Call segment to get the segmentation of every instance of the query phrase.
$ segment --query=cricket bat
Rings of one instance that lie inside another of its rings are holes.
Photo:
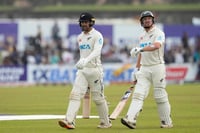
[[[131,68],[131,64],[130,63],[126,63],[128,64],[125,64],[119,68],[114,71],[113,70],[113,75],[117,77],[118,76],[124,72],[125,71]]]
[[[89,119],[90,115],[90,107],[91,109],[90,105],[91,107],[90,93],[90,88],[88,87],[87,91],[83,99],[83,103],[82,107],[83,105],[82,110],[82,117],[86,119]]]
[[[109,118],[112,120],[118,119],[117,118],[122,111],[126,104],[126,103],[131,95],[132,93],[132,89],[133,91],[134,86],[131,86],[124,94],[117,105],[114,110],[111,114]]]

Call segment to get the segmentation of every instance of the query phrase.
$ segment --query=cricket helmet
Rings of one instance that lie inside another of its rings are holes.
[[[81,14],[79,20],[79,24],[84,21],[89,21],[90,22],[90,26],[93,26],[95,22],[95,18],[89,13],[86,12],[82,13]]]
[[[140,20],[141,26],[143,24],[142,19],[145,17],[152,17],[153,22],[154,24],[154,16],[152,12],[150,11],[143,11],[140,16]]]

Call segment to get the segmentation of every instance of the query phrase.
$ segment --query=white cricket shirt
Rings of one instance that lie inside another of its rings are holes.
[[[101,63],[101,52],[103,45],[103,37],[101,33],[94,28],[92,28],[92,29],[89,33],[85,34],[84,32],[81,32],[81,34],[79,34],[77,39],[79,47],[80,53],[80,58],[85,58],[90,62],[85,66],[88,67],[95,67],[103,65]]]
[[[164,32],[160,30],[160,29],[155,26],[151,29],[151,30],[147,32],[145,30],[144,32],[140,38],[139,44],[141,48],[142,47],[143,47],[151,45],[156,42],[159,42],[161,45],[162,46],[158,49],[153,51],[149,51],[141,52],[141,62],[140,60],[141,65],[147,66],[159,64],[164,64],[164,50],[165,36]]]

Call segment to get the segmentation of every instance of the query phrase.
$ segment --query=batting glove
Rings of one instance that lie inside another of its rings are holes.
[[[143,51],[143,48],[137,47],[133,48],[130,52],[130,54],[132,57],[136,57],[139,53]]]
[[[75,64],[77,65],[75,65],[77,69],[83,69],[86,65],[87,62],[86,59],[82,58]]]
[[[138,68],[135,68],[133,72],[132,73],[132,81],[135,82],[137,81],[136,74],[139,70]]]

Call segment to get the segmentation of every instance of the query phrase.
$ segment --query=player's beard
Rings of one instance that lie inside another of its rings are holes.
[[[88,33],[91,29],[91,27],[89,26],[81,26],[82,31],[86,33]]]
[[[145,30],[149,30],[151,27],[152,26],[144,26]]]
[[[143,26],[145,30],[149,30],[153,25],[153,22],[151,25]]]
[[[86,26],[81,26],[81,30],[84,31],[86,31],[87,27],[86,29]]]

